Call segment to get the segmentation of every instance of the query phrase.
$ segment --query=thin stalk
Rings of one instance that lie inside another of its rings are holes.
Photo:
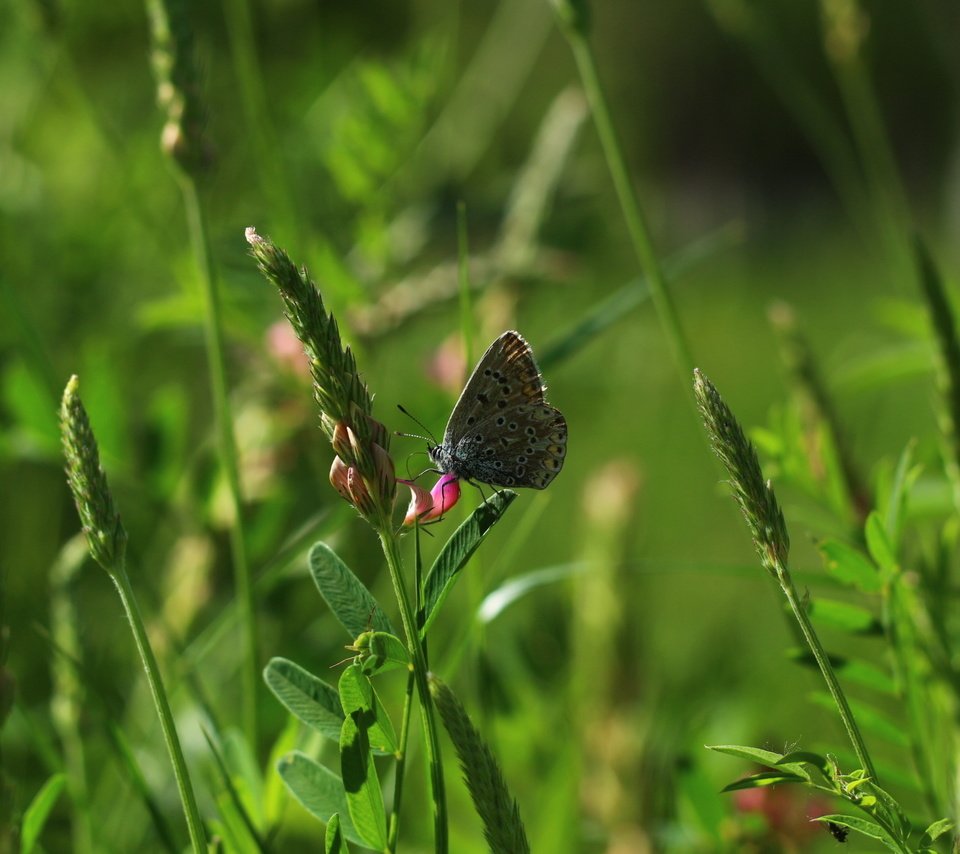
[[[566,32],[578,68],[582,84],[589,103],[598,135],[627,227],[632,246],[648,284],[661,326],[670,344],[676,364],[680,371],[684,384],[694,367],[692,354],[667,286],[660,262],[654,247],[649,228],[638,201],[628,174],[623,154],[613,126],[597,72],[593,53],[587,40],[580,30],[571,28]]]
[[[279,148],[270,114],[256,44],[255,29],[249,0],[223,0],[222,6],[237,85],[237,93],[246,124],[247,137],[252,143],[256,171],[262,193],[283,235],[289,240],[299,237],[299,232],[295,201],[291,194],[289,177],[284,170],[285,159],[275,156]]]
[[[425,741],[425,750],[430,773],[435,835],[435,851],[439,854],[448,854],[448,821],[438,729],[428,683],[426,657],[417,627],[413,609],[403,580],[397,539],[387,527],[378,532],[400,611],[408,648],[413,664],[413,676],[420,702]]]
[[[218,429],[220,458],[227,480],[235,517],[229,533],[236,591],[245,643],[245,661],[242,667],[242,707],[244,733],[252,750],[256,753],[258,728],[257,713],[257,689],[259,684],[258,639],[251,577],[247,553],[238,457],[225,366],[222,315],[214,267],[209,249],[208,232],[196,185],[188,175],[181,173],[181,185],[190,236],[205,296],[205,338],[212,395]]]
[[[878,782],[877,774],[847,700],[830,663],[828,656],[821,643],[798,596],[789,572],[783,564],[778,561],[773,566],[775,575],[798,623],[807,645],[817,662],[830,694],[833,699],[859,762],[874,783]]]
[[[207,849],[205,833],[187,767],[157,663],[148,639],[140,612],[126,572],[125,564],[122,560],[118,565],[108,571],[119,593],[147,678],[151,693],[160,721],[164,739],[173,767],[182,805],[187,823],[193,851],[197,854],[203,854]]]
[[[407,745],[415,682],[414,672],[411,670],[408,675],[400,729],[400,739],[397,752],[393,801],[388,834],[387,851],[392,852],[396,851],[399,829],[399,817],[403,791],[403,786],[407,753]]]
[[[899,280],[908,280],[911,274],[906,226],[909,222],[910,210],[878,101],[862,58],[862,47],[868,33],[869,21],[856,0],[848,0],[842,3],[822,3],[826,49],[863,168],[877,223],[884,238],[883,244],[890,254]]]

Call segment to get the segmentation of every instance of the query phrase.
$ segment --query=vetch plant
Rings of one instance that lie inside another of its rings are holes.
[[[264,672],[265,681],[280,702],[303,723],[339,744],[340,775],[299,750],[286,754],[278,769],[289,790],[309,811],[327,823],[326,850],[343,852],[350,842],[380,851],[397,851],[414,694],[420,711],[436,852],[448,851],[447,805],[436,712],[437,707],[457,749],[471,793],[496,791],[493,797],[474,798],[493,852],[526,851],[516,841],[525,838],[518,811],[489,752],[449,689],[428,672],[426,636],[444,600],[474,551],[516,497],[506,489],[486,499],[449,539],[424,577],[418,559],[412,597],[399,543],[405,528],[440,518],[459,497],[458,472],[451,471],[440,478],[432,493],[408,481],[413,496],[404,526],[393,521],[397,481],[386,426],[373,416],[372,396],[360,377],[353,352],[341,342],[338,326],[306,272],[268,240],[249,228],[245,234],[262,273],[279,289],[286,314],[308,356],[322,431],[336,454],[330,472],[330,484],[370,524],[380,541],[401,618],[402,640],[386,612],[359,579],[328,545],[318,542],[309,553],[309,568],[316,586],[351,641],[348,647],[355,655],[334,687],[288,659],[272,658]],[[408,672],[404,706],[399,727],[395,727],[376,689],[376,679],[397,668]],[[393,796],[388,808],[375,756],[392,756],[395,762]],[[523,356],[535,368],[524,341],[511,332],[523,345]],[[543,403],[539,385],[541,411],[560,414]]]

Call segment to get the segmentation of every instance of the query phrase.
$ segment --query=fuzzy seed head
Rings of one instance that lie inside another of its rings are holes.
[[[79,395],[79,380],[74,374],[65,388],[60,411],[61,434],[66,463],[67,478],[87,539],[91,555],[104,569],[111,571],[122,566],[127,542],[127,535],[114,504],[105,474],[100,464],[98,446],[86,412]]]
[[[713,448],[730,475],[731,488],[747,522],[757,551],[765,568],[776,574],[785,571],[789,552],[789,538],[783,516],[770,482],[764,480],[756,451],[745,435],[742,428],[713,385],[699,370],[694,370],[695,397]]]

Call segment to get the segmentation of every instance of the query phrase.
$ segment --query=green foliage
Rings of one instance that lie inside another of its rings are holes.
[[[293,662],[280,658],[273,658],[264,670],[264,680],[274,695],[288,711],[304,723],[331,739],[338,739],[343,719],[343,713],[337,690]]]
[[[499,520],[516,497],[516,493],[510,490],[502,490],[483,502],[450,537],[431,567],[423,583],[423,601],[420,633],[425,637],[441,605],[469,560],[491,529]]]
[[[36,794],[24,813],[21,830],[21,854],[31,854],[37,843],[49,816],[66,784],[65,774],[59,773],[50,777]]]
[[[334,815],[339,815],[343,834],[347,839],[361,845],[365,844],[364,840],[353,826],[352,821],[348,821],[347,796],[343,780],[331,770],[299,751],[293,751],[285,756],[277,766],[277,770],[289,790],[304,808],[325,823]]]
[[[316,543],[311,550],[308,559],[311,575],[319,591],[335,616],[348,633],[352,639],[371,629],[392,634],[396,634],[389,619],[363,584],[325,543]]]
[[[440,750],[427,673],[448,681],[472,781],[511,779],[484,802],[486,827],[505,833],[521,810],[530,849],[559,853],[623,846],[673,852],[839,850],[813,814],[852,850],[951,851],[958,733],[958,430],[955,215],[956,14],[945,4],[788,3],[616,4],[530,0],[498,4],[260,4],[149,0],[144,9],[42,1],[10,5],[0,32],[0,482],[0,850],[184,850],[188,841],[175,803],[178,785],[196,850],[295,851],[324,849],[481,852],[490,848],[457,777],[454,750]],[[457,395],[464,355],[508,327],[529,338],[572,433],[564,474],[548,491],[492,494],[455,533],[464,511],[409,537],[399,526],[395,474],[427,465],[394,436],[390,415],[401,402],[438,433]],[[699,387],[715,442],[769,574],[758,570],[732,509],[714,496],[717,472],[687,403],[693,364],[719,382],[730,408]],[[119,583],[126,623],[101,572],[88,572],[71,543],[82,526],[99,561],[132,569]],[[82,376],[83,409],[72,383],[62,411],[69,487],[57,443],[58,394],[71,374]],[[731,747],[724,759],[701,745],[729,739],[783,747],[784,753]],[[748,776],[721,795],[734,761]],[[157,728],[152,703],[166,693],[169,707]],[[786,585],[786,610],[768,588]],[[501,850],[527,846],[509,833]]]

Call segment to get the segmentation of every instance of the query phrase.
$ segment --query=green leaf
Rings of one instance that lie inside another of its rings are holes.
[[[830,778],[829,763],[825,756],[808,751],[792,751],[781,758],[775,765],[782,767],[799,764],[804,765],[810,765],[817,769],[824,777]]]
[[[879,620],[869,611],[856,605],[836,600],[824,599],[814,599],[809,603],[808,612],[815,623],[829,625],[851,633],[866,635],[879,635],[883,633],[883,627]]]
[[[880,825],[868,818],[842,814],[816,816],[812,820],[824,823],[830,823],[845,827],[872,838],[880,840],[886,845],[896,851],[902,850],[893,837]]]
[[[306,810],[322,821],[327,822],[334,813],[339,815],[343,834],[351,841],[361,845],[366,844],[358,834],[349,817],[343,780],[332,771],[301,752],[293,751],[283,757],[277,766],[277,771],[291,793]]]
[[[888,537],[881,516],[874,510],[869,516],[865,526],[865,537],[868,550],[875,561],[880,567],[888,572],[892,572],[897,567],[897,561],[895,553]]]
[[[758,773],[734,782],[724,787],[721,791],[726,792],[745,789],[758,788],[783,783],[809,783],[809,777],[774,771]]]
[[[477,610],[478,620],[484,624],[488,624],[498,617],[505,609],[524,596],[546,585],[562,581],[587,571],[589,567],[588,562],[580,561],[530,571],[509,579],[485,596]]]
[[[311,575],[319,591],[335,616],[347,631],[352,639],[371,629],[397,634],[388,618],[370,592],[329,546],[319,541],[311,548],[308,559]]]
[[[338,742],[342,723],[344,717],[337,690],[293,662],[283,658],[275,657],[269,661],[264,671],[264,680],[272,692],[288,711],[304,723],[331,739]]]
[[[907,499],[910,489],[920,473],[921,468],[913,466],[913,457],[916,446],[916,440],[912,439],[906,445],[900,457],[886,501],[886,506],[884,514],[885,524],[885,530],[893,552],[897,553],[903,521],[906,514]]]
[[[837,540],[824,540],[818,545],[826,570],[842,582],[867,593],[879,592],[882,588],[882,579],[875,565],[858,550]]]
[[[21,854],[30,854],[33,850],[49,816],[66,782],[66,776],[62,773],[58,773],[51,776],[40,789],[31,801],[24,814],[21,831]]]
[[[434,562],[424,582],[421,637],[425,637],[442,604],[463,568],[493,526],[501,517],[516,497],[516,493],[509,490],[501,490],[479,505],[467,520],[461,524],[449,539]]]
[[[396,753],[398,749],[394,727],[369,678],[363,671],[360,665],[354,664],[345,669],[339,681],[339,694],[344,714],[348,716],[360,713],[366,723],[366,735],[373,748],[379,752],[390,754]]]
[[[737,745],[706,745],[707,749],[728,755],[754,762],[758,764],[772,767],[777,765],[784,755],[754,747]]]
[[[352,821],[367,847],[377,850],[384,850],[387,838],[386,819],[382,794],[367,735],[368,727],[372,725],[372,713],[363,709],[358,709],[346,717],[341,728],[340,747],[341,770],[347,805]]]
[[[803,762],[785,763],[783,755],[765,750],[746,746],[732,745],[725,745],[711,746],[707,745],[708,749],[753,762],[757,764],[773,768],[779,768],[783,772],[809,780],[809,775],[804,766]]]
[[[943,818],[932,823],[926,828],[921,837],[920,841],[920,845],[925,846],[931,846],[933,842],[945,833],[952,831],[955,825],[954,821],[948,818]]]
[[[264,794],[262,807],[265,818],[265,825],[271,827],[279,825],[289,800],[287,788],[278,774],[270,773],[265,776]],[[271,769],[277,768],[283,756],[295,748],[300,727],[299,719],[292,715],[287,717],[285,725],[272,746],[265,767]]]
[[[340,820],[338,814],[334,814],[327,823],[325,837],[324,854],[349,854],[349,848],[340,827]]]

